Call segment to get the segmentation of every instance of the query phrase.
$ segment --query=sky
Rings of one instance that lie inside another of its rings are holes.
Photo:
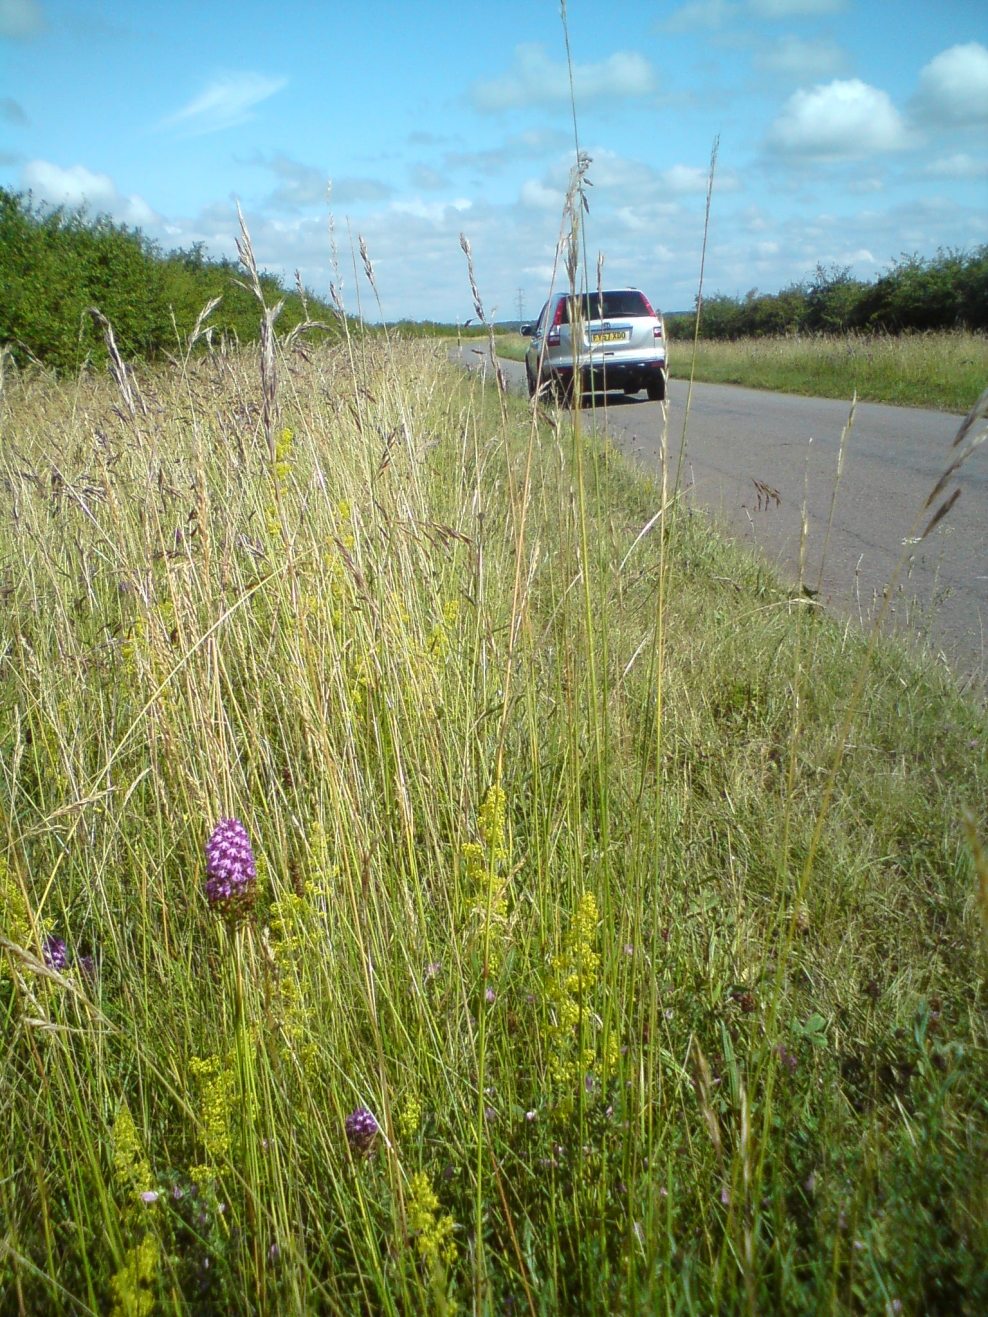
[[[236,0],[0,0],[0,186],[31,193],[36,201],[108,213],[171,249],[202,242],[211,256],[234,256],[240,201],[260,264],[325,296],[334,280],[349,309],[380,315],[364,276],[356,279],[352,249],[365,238],[386,318],[465,319],[474,314],[459,234],[471,239],[480,293],[491,318],[533,317],[547,294],[575,141],[564,32],[557,0],[425,0],[400,4],[376,0]],[[638,286],[665,311],[689,308],[697,292],[710,150],[719,134],[704,293],[770,292],[836,265],[869,279],[900,256],[988,244],[988,4],[983,0],[696,0],[669,4],[645,0],[569,0],[568,21],[579,147],[590,155],[586,243],[592,267],[603,253],[605,286]]]

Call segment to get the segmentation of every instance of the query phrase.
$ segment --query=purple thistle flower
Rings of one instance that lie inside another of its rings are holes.
[[[377,1121],[371,1112],[367,1108],[360,1106],[346,1119],[345,1126],[348,1141],[354,1152],[361,1156],[366,1156],[370,1151],[379,1129]]]
[[[211,907],[225,911],[248,904],[253,896],[256,879],[256,867],[248,833],[243,823],[236,819],[219,819],[205,847],[207,880],[205,884],[205,894]]]
[[[45,963],[50,969],[60,972],[66,968],[68,961],[67,947],[65,941],[50,933],[44,940],[42,946]]]

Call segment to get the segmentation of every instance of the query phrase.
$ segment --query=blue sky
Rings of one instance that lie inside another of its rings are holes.
[[[212,255],[233,255],[239,198],[261,262],[324,293],[333,274],[328,216],[333,213],[346,301],[356,303],[348,228],[367,239],[387,316],[454,318],[472,314],[459,232],[472,241],[481,293],[498,318],[512,317],[520,288],[529,314],[538,309],[548,284],[574,142],[562,28],[555,0],[423,3],[188,0],[0,0],[0,185],[32,191],[37,199],[109,212],[173,248],[203,241]],[[687,3],[569,0],[580,144],[593,157],[587,239],[592,259],[604,252],[605,282],[637,284],[666,310],[692,305],[699,265],[706,171],[713,138],[721,134],[707,267],[707,291],[773,290],[833,263],[869,277],[900,254],[988,243],[988,6],[982,0],[888,3],[860,0],[691,0]]]

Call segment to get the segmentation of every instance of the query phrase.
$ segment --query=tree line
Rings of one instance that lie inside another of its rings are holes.
[[[699,336],[710,339],[731,339],[800,333],[860,334],[918,332],[959,328],[988,332],[988,244],[968,252],[942,250],[929,259],[915,255],[895,261],[881,276],[870,282],[853,278],[849,268],[818,266],[813,278],[791,285],[774,294],[764,294],[755,289],[738,298],[720,294],[702,299]],[[693,338],[696,311],[666,315],[667,331],[672,338]]]
[[[87,310],[94,305],[111,322],[122,357],[150,361],[181,349],[208,300],[223,298],[209,318],[213,340],[250,341],[258,336],[259,310],[255,296],[236,282],[241,273],[234,261],[209,259],[202,244],[167,254],[140,232],[101,216],[91,218],[76,212],[38,207],[22,195],[0,189],[0,341],[21,365],[36,361],[60,371],[76,371],[87,358],[100,363],[107,356],[102,331]],[[281,334],[308,318],[333,323],[332,309],[317,298],[308,298],[308,317],[298,291],[287,291],[276,277],[263,273],[260,282],[269,305],[286,300],[276,327]]]

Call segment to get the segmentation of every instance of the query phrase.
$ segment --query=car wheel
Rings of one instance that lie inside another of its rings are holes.
[[[658,379],[649,382],[646,386],[647,396],[650,401],[661,401],[665,399],[666,393],[666,383],[664,375],[660,375]]]
[[[536,394],[536,381],[532,376],[530,368],[526,365],[526,373],[528,393],[529,398],[534,398]]]

